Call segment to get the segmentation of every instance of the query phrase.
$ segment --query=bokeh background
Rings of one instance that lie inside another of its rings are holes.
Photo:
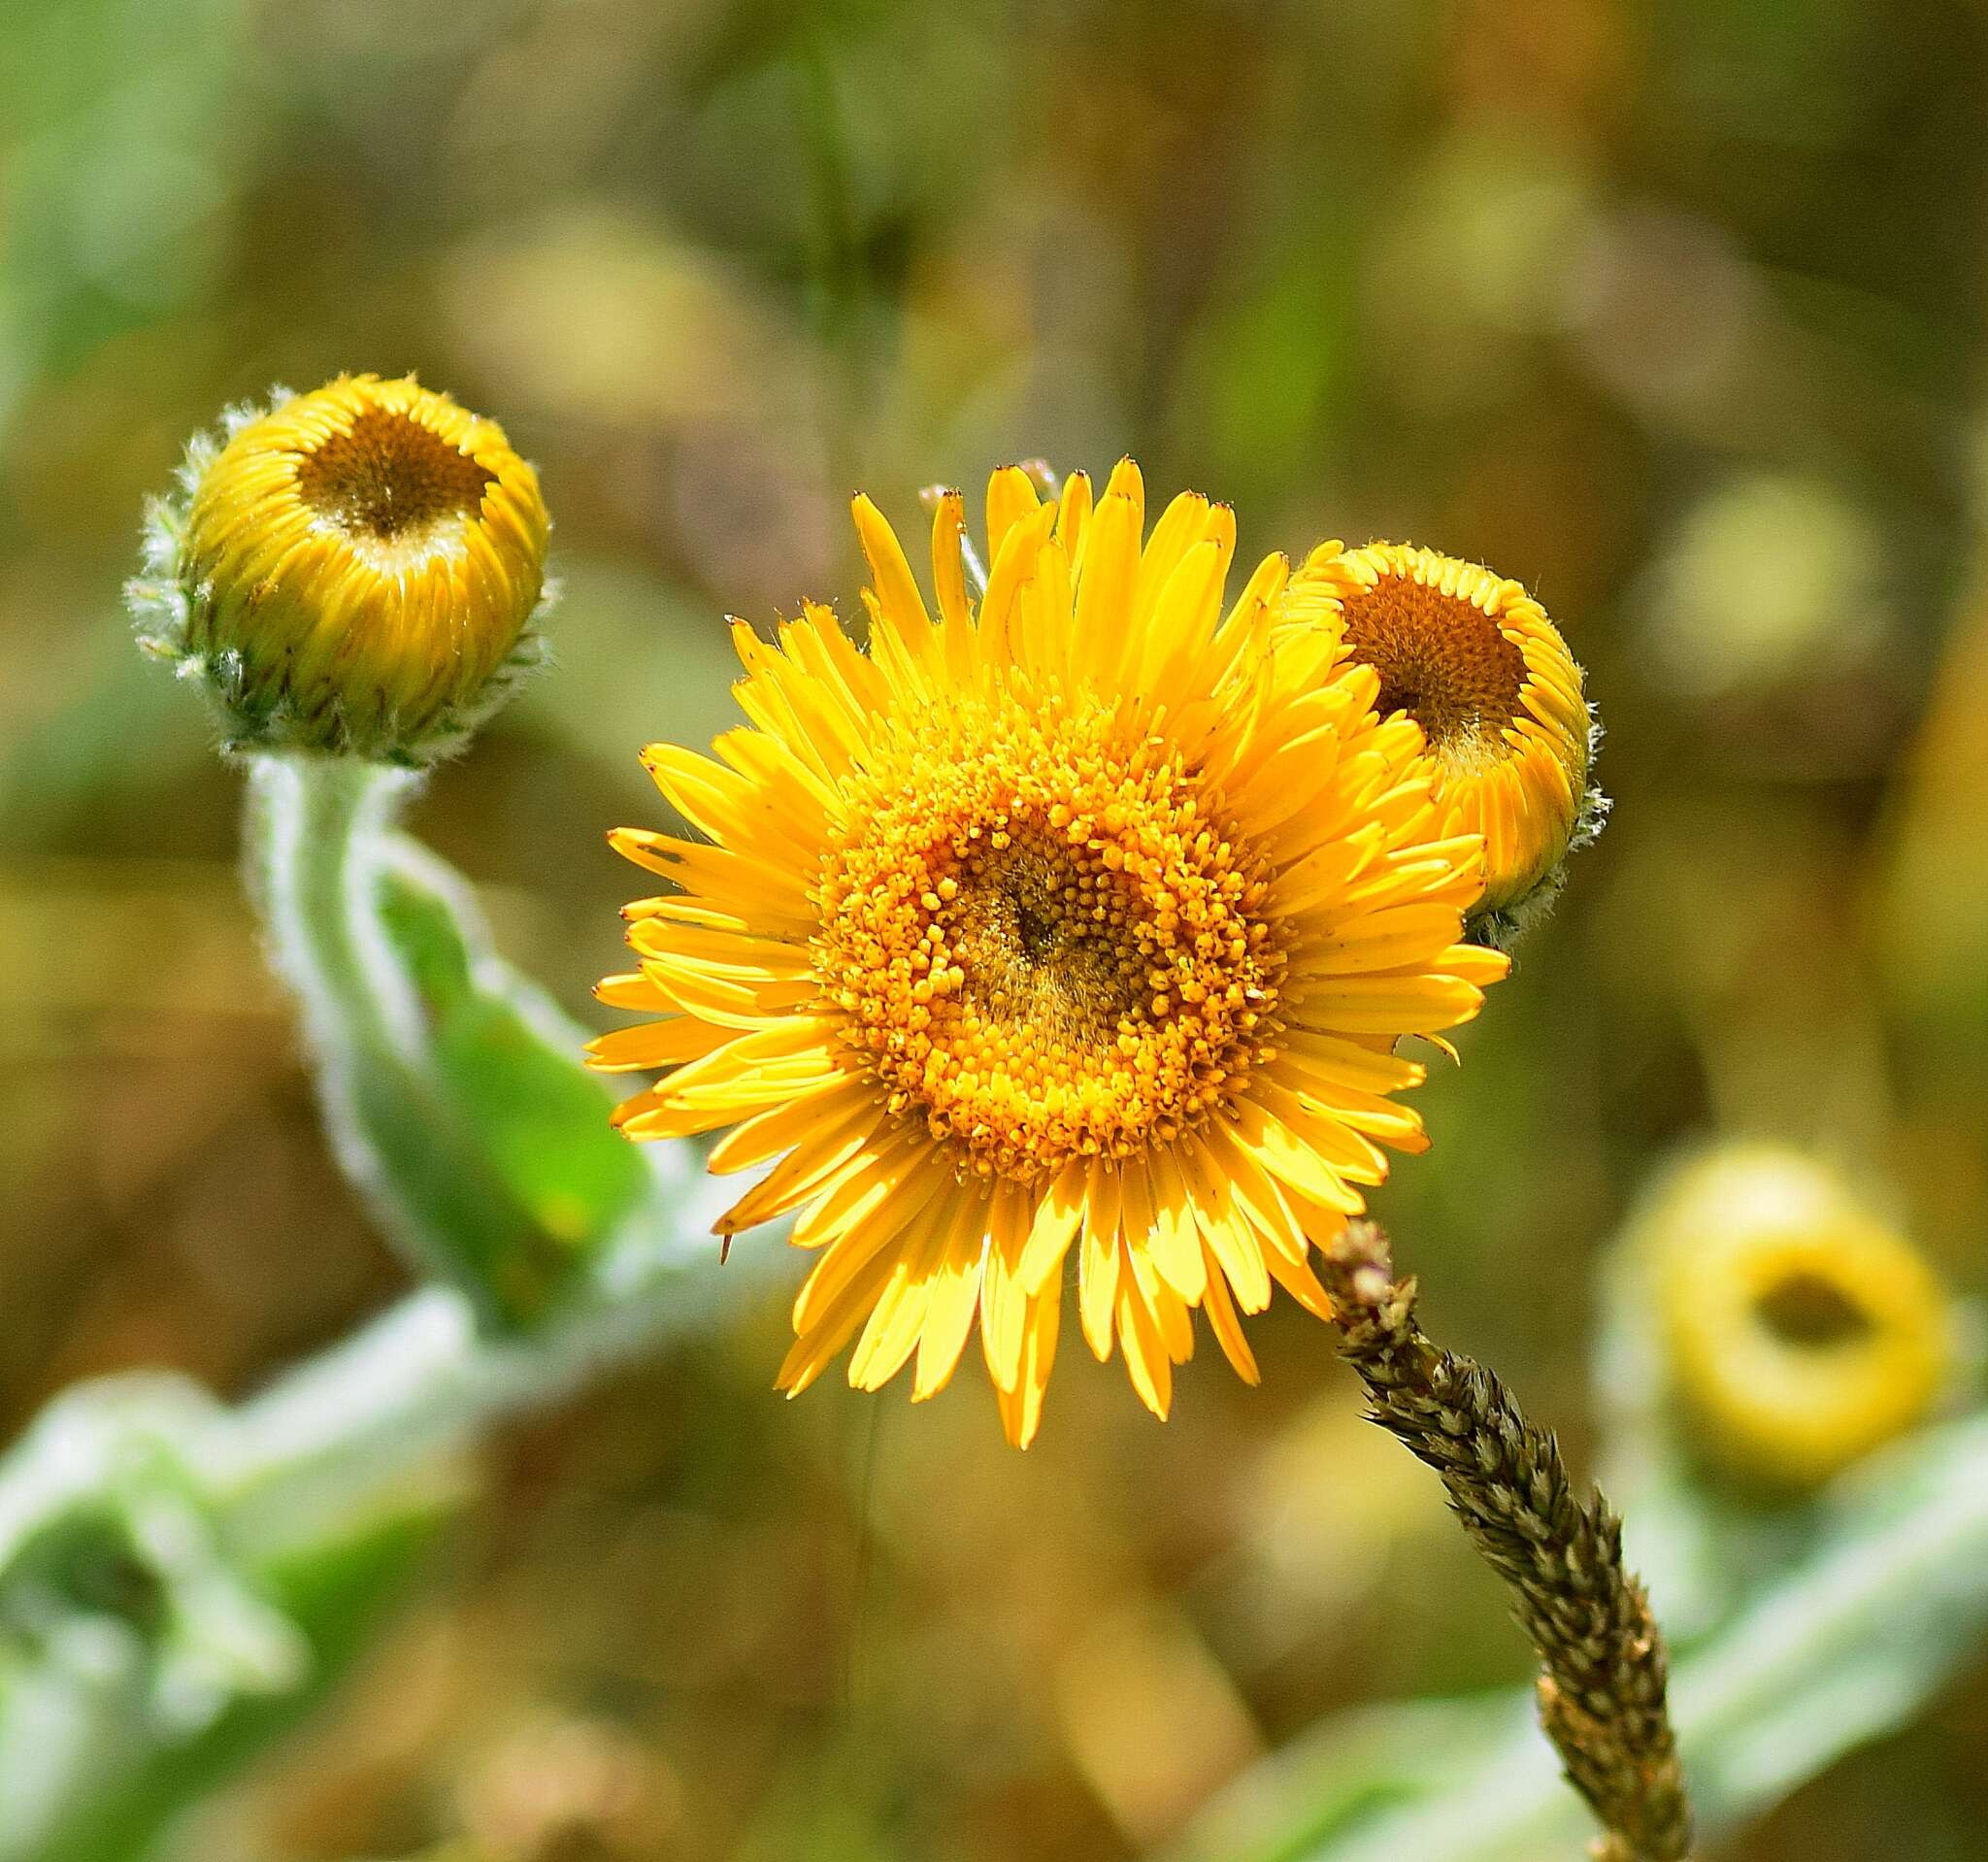
[[[1439,1334],[1491,1360],[1588,1457],[1595,1266],[1639,1188],[1677,1145],[1719,1132],[1787,1137],[1842,1161],[1960,1284],[1980,1289],[1988,1192],[1988,567],[1982,560],[1988,21],[1937,0],[1352,0],[1352,5],[525,0],[7,0],[0,12],[0,1424],[9,1434],[73,1378],[163,1362],[234,1395],[383,1305],[402,1278],[332,1167],[236,874],[239,791],[191,695],[138,660],[117,603],[144,498],[223,403],[357,368],[408,371],[498,417],[544,474],[564,583],[555,670],[431,784],[415,825],[487,890],[505,947],[579,1014],[617,952],[623,876],[602,831],[659,815],[633,753],[650,737],[702,738],[728,719],[726,613],[758,619],[859,584],[844,503],[859,482],[912,524],[918,487],[1034,454],[1099,472],[1130,450],[1158,495],[1191,484],[1238,505],[1244,557],[1331,536],[1412,538],[1517,575],[1563,624],[1606,716],[1614,823],[1423,1103],[1437,1144],[1378,1197]],[[1283,1303],[1255,1328],[1265,1387],[1248,1392],[1205,1352],[1160,1428],[1110,1371],[1066,1350],[1039,1446],[1009,1452],[977,1374],[920,1411],[827,1383],[792,1407],[770,1392],[798,1259],[739,1302],[737,1323],[494,1444],[479,1499],[339,1695],[201,1817],[192,1852],[223,1862],[447,1854],[516,1862],[861,1856],[1110,1861],[1166,1842],[1218,1784],[1337,1706],[1520,1680],[1528,1654],[1421,1472],[1371,1428],[1318,1327]],[[1988,1679],[1977,1670],[1902,1737],[1836,1767],[1726,1852],[1764,1859],[1980,1856]]]

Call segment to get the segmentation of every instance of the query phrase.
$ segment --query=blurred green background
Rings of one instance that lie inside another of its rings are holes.
[[[858,483],[912,527],[918,487],[1033,454],[1098,472],[1132,451],[1157,497],[1190,484],[1238,505],[1243,555],[1384,535],[1488,561],[1538,592],[1590,670],[1616,819],[1423,1103],[1436,1144],[1377,1198],[1438,1335],[1495,1363],[1588,1463],[1594,1265],[1640,1185],[1678,1143],[1718,1131],[1791,1138],[1845,1164],[1960,1284],[1979,1290],[1988,1186],[1988,571],[1981,551],[1988,20],[1934,0],[1089,5],[484,0],[474,8],[333,0],[0,0],[0,1417],[9,1435],[73,1378],[159,1362],[236,1394],[382,1305],[401,1278],[333,1168],[236,873],[239,779],[215,760],[200,707],[133,652],[118,603],[143,499],[223,403],[353,370],[409,371],[499,419],[544,476],[566,597],[552,626],[559,666],[430,786],[414,825],[487,889],[506,948],[587,1019],[629,882],[602,831],[661,815],[633,754],[650,737],[701,740],[729,718],[726,613],[756,618],[858,586],[844,501]],[[1372,1428],[1319,1327],[1284,1302],[1256,1327],[1261,1391],[1202,1353],[1163,1429],[1078,1349],[1066,1349],[1038,1446],[1008,1451],[977,1371],[923,1410],[825,1384],[793,1407],[771,1392],[797,1257],[719,1334],[495,1444],[486,1492],[348,1686],[272,1758],[202,1810],[192,1851],[217,1862],[472,1853],[503,1862],[866,1856],[1110,1861],[1163,1844],[1223,1780],[1338,1706],[1520,1680],[1528,1654],[1421,1472]],[[1979,1856],[1988,1679],[1978,1668],[1903,1737],[1838,1766],[1722,1854],[1784,1859]]]

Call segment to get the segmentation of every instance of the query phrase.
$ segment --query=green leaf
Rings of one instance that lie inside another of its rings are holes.
[[[568,1024],[536,989],[489,949],[453,877],[410,844],[400,843],[380,879],[377,901],[381,926],[414,987],[427,1027],[428,1062],[445,1096],[474,1134],[493,1174],[543,1233],[577,1258],[601,1240],[646,1192],[650,1176],[634,1148],[608,1122],[612,1099],[579,1058],[583,1033]]]
[[[260,1574],[264,1591],[304,1637],[312,1653],[309,1679],[302,1687],[274,1694],[239,1697],[208,1729],[187,1743],[162,1742],[147,1752],[131,1752],[112,1771],[100,1767],[92,1787],[69,1793],[70,1814],[55,1828],[40,1833],[31,1848],[15,1849],[0,1836],[0,1857],[33,1854],[34,1862],[128,1862],[147,1853],[175,1815],[231,1778],[318,1705],[364,1652],[421,1567],[441,1526],[453,1513],[453,1501],[367,1516],[302,1556]]]
[[[1531,1715],[1531,1699],[1503,1692],[1449,1700],[1395,1703],[1349,1712],[1273,1753],[1203,1818],[1178,1862],[1296,1862],[1297,1858],[1336,1853],[1337,1846],[1441,1793],[1511,1742]]]

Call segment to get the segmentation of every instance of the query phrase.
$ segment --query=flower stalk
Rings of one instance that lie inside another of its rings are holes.
[[[354,759],[270,754],[250,758],[249,867],[278,970],[295,993],[337,1152],[428,1286],[236,1409],[177,1377],[108,1378],[65,1393],[0,1462],[0,1862],[101,1862],[132,1855],[215,1773],[239,1763],[330,1682],[399,1579],[463,1494],[450,1462],[509,1413],[549,1406],[604,1369],[695,1332],[761,1283],[746,1265],[708,1274],[714,1206],[686,1146],[626,1147],[607,1128],[608,1096],[572,1057],[580,1034],[489,948],[467,886],[391,824],[415,779]]]
[[[657,1192],[657,1174],[608,1129],[611,1097],[575,1058],[582,1033],[492,948],[470,887],[393,824],[417,781],[407,772],[349,759],[278,753],[251,758],[247,842],[250,883],[266,923],[273,965],[296,995],[326,1120],[339,1159],[414,1272],[465,1293],[483,1326],[498,1332],[535,1324],[582,1282],[584,1266]]]
[[[1431,1344],[1415,1317],[1416,1283],[1395,1278],[1385,1235],[1373,1223],[1355,1222],[1326,1254],[1319,1273],[1334,1302],[1343,1355],[1366,1383],[1375,1420],[1438,1474],[1472,1544],[1512,1590],[1515,1614],[1543,1664],[1537,1687],[1541,1724],[1562,1758],[1566,1777],[1605,1827],[1596,1862],[1684,1862],[1691,1850],[1691,1815],[1667,1704],[1668,1654],[1641,1583],[1623,1564],[1620,1522],[1598,1492],[1580,1501],[1553,1436],[1532,1423],[1493,1371]]]
[[[456,1285],[471,1297],[485,1322],[503,1326],[527,1319],[543,1307],[570,1260],[495,1173],[482,1138],[438,1081],[425,1054],[427,1019],[414,981],[382,928],[381,896],[392,818],[414,786],[407,773],[353,759],[267,754],[252,759],[248,831],[252,884],[269,932],[273,962],[300,1002],[327,1124],[341,1161],[416,1274]]]

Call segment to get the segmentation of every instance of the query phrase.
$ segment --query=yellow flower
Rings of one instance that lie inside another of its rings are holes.
[[[133,597],[166,619],[149,644],[204,675],[222,702],[233,743],[420,761],[471,727],[504,695],[508,674],[528,657],[519,643],[542,594],[548,521],[533,470],[511,449],[500,427],[414,382],[360,375],[231,419],[225,445],[197,444],[184,476],[191,494],[183,509],[158,508],[149,552],[157,582],[134,584]]]
[[[1474,565],[1406,545],[1375,544],[1349,552],[1333,541],[1317,548],[1291,579],[1280,616],[1295,627],[1322,626],[1338,639],[1342,662],[1373,668],[1379,678],[1378,710],[1383,716],[1406,712],[1426,738],[1422,760],[1450,831],[1483,836],[1483,888],[1476,913],[1508,912],[1554,876],[1584,819],[1590,745],[1582,674],[1545,612],[1517,583]]]
[[[1728,1472],[1772,1487],[1811,1487],[1919,1422],[1933,1406],[1948,1374],[1954,1346],[1947,1298],[1922,1255],[1852,1195],[1833,1174],[1798,1151],[1763,1145],[1734,1145],[1688,1166],[1664,1187],[1639,1226],[1673,1397],[1689,1424],[1692,1444]]]
[[[779,1161],[719,1221],[724,1235],[794,1211],[793,1242],[819,1254],[793,1310],[797,1339],[778,1380],[797,1394],[854,1338],[850,1382],[880,1387],[915,1353],[914,1399],[947,1382],[976,1321],[1009,1438],[1024,1446],[1035,1433],[1057,1337],[1066,1257],[1075,1250],[1080,1326],[1100,1360],[1119,1347],[1139,1396],[1163,1416],[1200,1308],[1238,1372],[1256,1376],[1237,1313],[1262,1311],[1279,1282],[1316,1313],[1329,1310],[1308,1258],[1386,1174],[1381,1145],[1422,1149],[1420,1121],[1388,1097],[1422,1077],[1393,1043],[1467,1020],[1507,959],[1456,941],[1476,882],[1475,840],[1441,837],[1410,724],[1374,717],[1372,674],[1331,675],[1332,643],[1273,653],[1268,615],[1288,565],[1272,556],[1222,618],[1234,515],[1192,493],[1174,500],[1143,547],[1143,486],[1127,460],[1097,502],[1080,475],[1046,504],[1017,469],[995,474],[986,502],[992,571],[976,612],[963,567],[961,496],[939,501],[932,543],[935,624],[894,533],[865,497],[854,515],[872,573],[870,652],[856,649],[832,613],[811,605],[770,647],[737,623],[747,727],[717,738],[715,760],[657,744],[644,757],[664,795],[708,840],[620,829],[613,845],[677,888],[627,908],[639,969],[600,985],[604,1002],[662,1017],[594,1043],[601,1067],[676,1070],[618,1109],[631,1137],[677,1137],[733,1125],[711,1155],[720,1173]]]

